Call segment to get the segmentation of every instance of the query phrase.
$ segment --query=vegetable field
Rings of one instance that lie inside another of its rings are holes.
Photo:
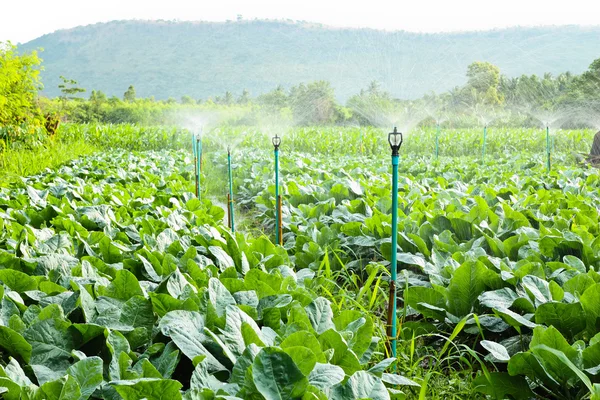
[[[593,134],[589,131],[552,132],[552,170],[547,172],[545,132],[532,130],[490,130],[483,155],[480,130],[444,132],[439,138],[439,158],[434,157],[435,130],[417,131],[406,136],[400,155],[398,262],[398,358],[391,358],[386,331],[391,245],[391,195],[389,150],[384,132],[366,129],[305,129],[283,133],[280,170],[283,196],[283,246],[274,245],[276,202],[270,136],[255,130],[221,128],[203,136],[203,167],[199,200],[194,194],[194,165],[189,132],[151,130],[148,135],[134,128],[66,126],[64,134],[91,139],[104,151],[11,183],[0,189],[0,392],[5,399],[117,399],[452,399],[600,399],[600,247],[599,230],[600,172],[575,161],[572,152],[588,152]],[[232,145],[236,233],[223,224],[227,184],[225,143]]]

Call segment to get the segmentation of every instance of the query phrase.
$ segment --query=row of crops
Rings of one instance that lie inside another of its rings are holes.
[[[0,371],[0,390],[5,399],[133,399],[336,398],[389,398],[389,392],[418,383],[389,372],[393,359],[385,358],[372,316],[358,310],[341,310],[320,294],[320,280],[311,269],[294,268],[286,252],[263,237],[247,240],[241,235],[233,236],[219,223],[224,211],[191,196],[191,160],[185,152],[150,152],[135,154],[117,151],[76,161],[57,170],[24,179],[21,185],[0,191],[1,224],[0,229],[1,289],[0,345],[3,361]]]
[[[242,148],[253,147],[266,149],[275,133],[283,137],[282,148],[295,152],[325,154],[333,158],[343,155],[366,155],[384,159],[390,152],[387,136],[388,131],[376,128],[351,127],[345,128],[308,128],[278,129],[273,127],[244,129],[238,127],[216,129],[205,135],[210,141],[230,141],[236,143],[242,142]],[[439,157],[464,157],[482,158],[484,135],[484,128],[438,130],[430,127],[416,129],[404,133],[405,140],[401,150],[403,155],[417,155],[434,158],[437,139]],[[495,127],[486,129],[485,155],[490,157],[511,154],[524,154],[528,156],[546,154],[547,148],[546,130],[527,128],[520,129]],[[573,152],[589,152],[595,131],[589,130],[554,130],[550,129],[548,133],[551,153],[566,154]]]
[[[277,399],[534,398],[581,399],[599,397],[600,369],[600,252],[598,212],[600,176],[595,169],[575,165],[571,152],[588,150],[592,132],[567,131],[554,134],[553,170],[548,174],[544,163],[545,133],[531,130],[488,132],[489,158],[482,160],[479,148],[472,157],[462,157],[481,143],[481,131],[442,132],[439,161],[431,157],[436,131],[423,131],[407,136],[401,159],[398,253],[398,359],[389,357],[386,329],[391,243],[391,203],[389,153],[384,135],[376,130],[305,129],[283,135],[282,160],[284,246],[273,245],[275,199],[271,138],[254,130],[217,130],[204,138],[203,199],[195,199],[191,150],[189,136],[177,131],[151,130],[146,143],[138,127],[69,126],[64,133],[107,143],[102,147],[151,150],[139,153],[115,149],[77,161],[0,189],[0,392],[5,399]],[[235,202],[241,233],[232,234],[221,222],[225,212],[209,200],[222,201],[227,187],[225,143],[233,145]]]
[[[441,158],[438,162],[407,152],[400,165],[399,278],[395,285],[402,290],[398,305],[403,351],[410,358],[399,361],[398,369],[415,379],[415,360],[434,359],[430,371],[465,367],[477,371],[472,390],[496,399],[563,398],[586,398],[600,396],[600,310],[600,255],[599,224],[600,176],[595,168],[576,166],[570,151],[556,153],[554,171],[547,173],[540,154],[505,155],[482,164],[473,157]],[[317,133],[312,154],[287,151],[282,168],[284,179],[284,245],[296,267],[316,270],[335,281],[323,287],[338,290],[332,297],[343,308],[363,309],[385,322],[391,233],[391,200],[388,158],[362,157],[340,147],[319,146]],[[241,151],[236,176],[238,203],[268,232],[274,230],[274,202],[272,180],[272,159],[266,150]],[[559,140],[569,150],[591,138],[591,133],[574,132]],[[427,378],[427,368],[417,374]]]

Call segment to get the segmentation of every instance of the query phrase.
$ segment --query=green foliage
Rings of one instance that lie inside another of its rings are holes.
[[[334,94],[334,90],[329,82],[321,81],[317,81],[306,85],[301,84],[290,89],[289,101],[294,117],[295,122],[299,125],[326,125],[335,121],[335,115],[336,103]]]
[[[600,92],[600,58],[594,61],[590,66],[589,69],[580,76],[575,78],[574,87],[574,95],[584,99],[592,99],[596,101],[600,99],[599,90]]]
[[[37,92],[41,87],[39,75],[39,68],[41,61],[35,51],[20,54],[13,44],[0,42],[0,127],[11,126],[23,126],[28,121],[34,126],[40,126],[42,121],[42,115],[36,100]]]
[[[569,153],[580,136],[582,146],[588,147],[594,132],[559,132],[553,172],[548,173],[540,156],[545,147],[532,147],[535,131],[508,131],[499,129],[498,135],[489,137],[496,156],[483,164],[463,154],[461,140],[476,142],[481,132],[453,132],[459,143],[446,149],[448,156],[432,162],[433,146],[424,157],[424,145],[433,142],[434,130],[408,134],[400,162],[398,262],[399,318],[402,323],[397,369],[422,384],[421,398],[477,398],[479,392],[496,399],[527,399],[535,397],[559,399],[589,398],[597,395],[600,284],[597,272],[600,262],[597,252],[600,215],[595,205],[599,198],[595,189],[600,179],[598,170],[575,165]],[[283,135],[282,152],[284,203],[284,248],[293,256],[296,268],[312,269],[325,297],[350,315],[352,310],[369,310],[371,316],[385,317],[388,284],[390,219],[389,160],[373,156],[387,152],[384,132],[347,130],[337,137],[332,129],[307,129]],[[274,186],[265,187],[263,182],[272,180],[271,159],[268,142],[260,148],[259,137],[247,132],[242,143],[256,150],[246,150],[237,170],[237,203],[270,233],[274,230]],[[308,323],[338,351],[333,358],[342,357],[345,348],[328,332],[330,309],[319,300],[306,308]],[[371,384],[368,377],[352,387],[348,380],[329,395],[377,397],[378,382]],[[361,142],[372,140],[371,135],[379,138],[368,157],[360,156]],[[345,315],[334,317],[335,329],[341,329]],[[417,393],[409,387],[401,389],[404,394]],[[519,144],[520,137],[532,142]],[[501,143],[512,150],[503,152]],[[347,376],[349,364],[342,364]]]
[[[188,152],[164,150],[139,152],[115,150],[73,161],[61,167],[25,178],[0,192],[0,208],[5,211],[0,228],[0,257],[5,268],[0,271],[0,341],[2,364],[0,382],[5,398],[73,399],[90,398],[121,399],[185,399],[224,397],[277,399],[310,396],[321,398],[391,398],[388,386],[419,386],[403,376],[385,372],[392,362],[381,363],[369,370],[382,356],[376,353],[380,323],[361,311],[342,310],[335,304],[319,295],[320,283],[309,270],[294,269],[286,252],[263,237],[253,239],[231,234],[220,222],[224,212],[207,200],[198,200],[191,194],[193,169]],[[189,145],[189,135],[182,135],[185,143]]]
[[[126,91],[123,96],[123,100],[126,102],[130,103],[135,101],[136,97],[136,92],[134,87],[132,86],[134,85],[130,85]]]
[[[474,62],[467,67],[467,76],[468,80],[464,89],[468,95],[472,96],[474,101],[472,103],[484,104],[490,106],[495,106],[503,104],[503,99],[498,96],[498,88],[500,81],[500,69],[496,66],[488,62]]]
[[[0,184],[4,184],[14,181],[20,180],[20,177],[38,173],[48,168],[55,168],[72,159],[98,151],[116,149],[141,150],[155,150],[167,148],[178,149],[187,145],[186,131],[174,129],[158,128],[144,128],[127,125],[110,126],[104,125],[80,125],[62,124],[54,137],[47,138],[45,132],[39,129],[35,135],[29,134],[27,142],[18,142],[14,143],[0,154]],[[4,131],[0,127],[0,133]]]
[[[60,78],[62,83],[57,86],[61,91],[62,95],[61,98],[64,101],[71,99],[78,99],[77,95],[86,91],[85,89],[78,86],[78,82],[75,80],[67,78],[61,75]]]

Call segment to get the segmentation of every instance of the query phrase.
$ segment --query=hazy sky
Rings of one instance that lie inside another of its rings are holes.
[[[0,0],[0,41],[25,42],[55,30],[118,19],[165,19],[223,21],[229,19],[234,20],[239,13],[246,19],[263,18],[281,18],[312,21],[340,27],[368,27],[381,29],[429,32],[467,30],[481,30],[519,25],[562,25],[567,24],[600,25],[600,0],[509,0],[497,1],[475,0],[272,0],[109,0],[100,1],[80,0],[36,0],[20,1]]]

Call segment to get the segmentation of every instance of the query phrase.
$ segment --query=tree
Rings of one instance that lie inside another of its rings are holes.
[[[107,97],[105,93],[101,91],[92,90],[89,100],[94,103],[99,104],[101,104],[107,102]]]
[[[240,104],[244,105],[249,103],[251,101],[250,92],[246,89],[244,89],[240,97],[238,98],[237,103]]]
[[[365,125],[380,126],[389,124],[390,117],[393,112],[394,106],[391,96],[388,92],[382,90],[378,81],[371,81],[366,89],[361,89],[360,93],[351,97],[347,102],[347,106],[351,111],[358,123]]]
[[[334,90],[329,82],[325,81],[317,81],[306,84],[301,84],[291,89],[289,99],[295,121],[301,125],[324,125],[335,122],[337,104],[335,99]]]
[[[87,90],[78,86],[78,82],[75,80],[67,78],[61,75],[60,78],[63,81],[58,86],[62,93],[61,99],[65,102],[70,99],[78,99],[77,95],[86,91]]]
[[[474,104],[474,101],[483,100],[487,105],[494,106],[504,103],[498,92],[498,89],[500,85],[500,71],[498,67],[488,62],[474,62],[468,66],[467,73],[468,81],[465,90],[467,100]]]
[[[134,102],[136,99],[136,94],[135,89],[133,85],[130,85],[127,90],[124,94],[123,96],[123,100],[126,102]]]
[[[181,103],[185,105],[192,105],[196,104],[196,102],[192,97],[185,95],[181,97]]]
[[[261,95],[257,97],[256,101],[263,109],[269,113],[279,113],[280,110],[288,106],[288,96],[283,86],[279,85],[277,88],[267,93]]]
[[[572,96],[581,100],[600,100],[600,58],[592,62],[588,70],[578,77],[574,79],[572,91]]]
[[[42,124],[42,113],[36,102],[37,93],[42,87],[39,78],[39,71],[38,67],[41,61],[38,57],[36,52],[21,54],[17,53],[17,48],[9,42],[5,43],[0,42],[0,126],[13,125],[17,125],[26,121],[38,124]]]
[[[222,104],[227,105],[232,105],[234,102],[234,98],[233,94],[229,91],[226,91],[226,92],[223,98],[222,99]]]

